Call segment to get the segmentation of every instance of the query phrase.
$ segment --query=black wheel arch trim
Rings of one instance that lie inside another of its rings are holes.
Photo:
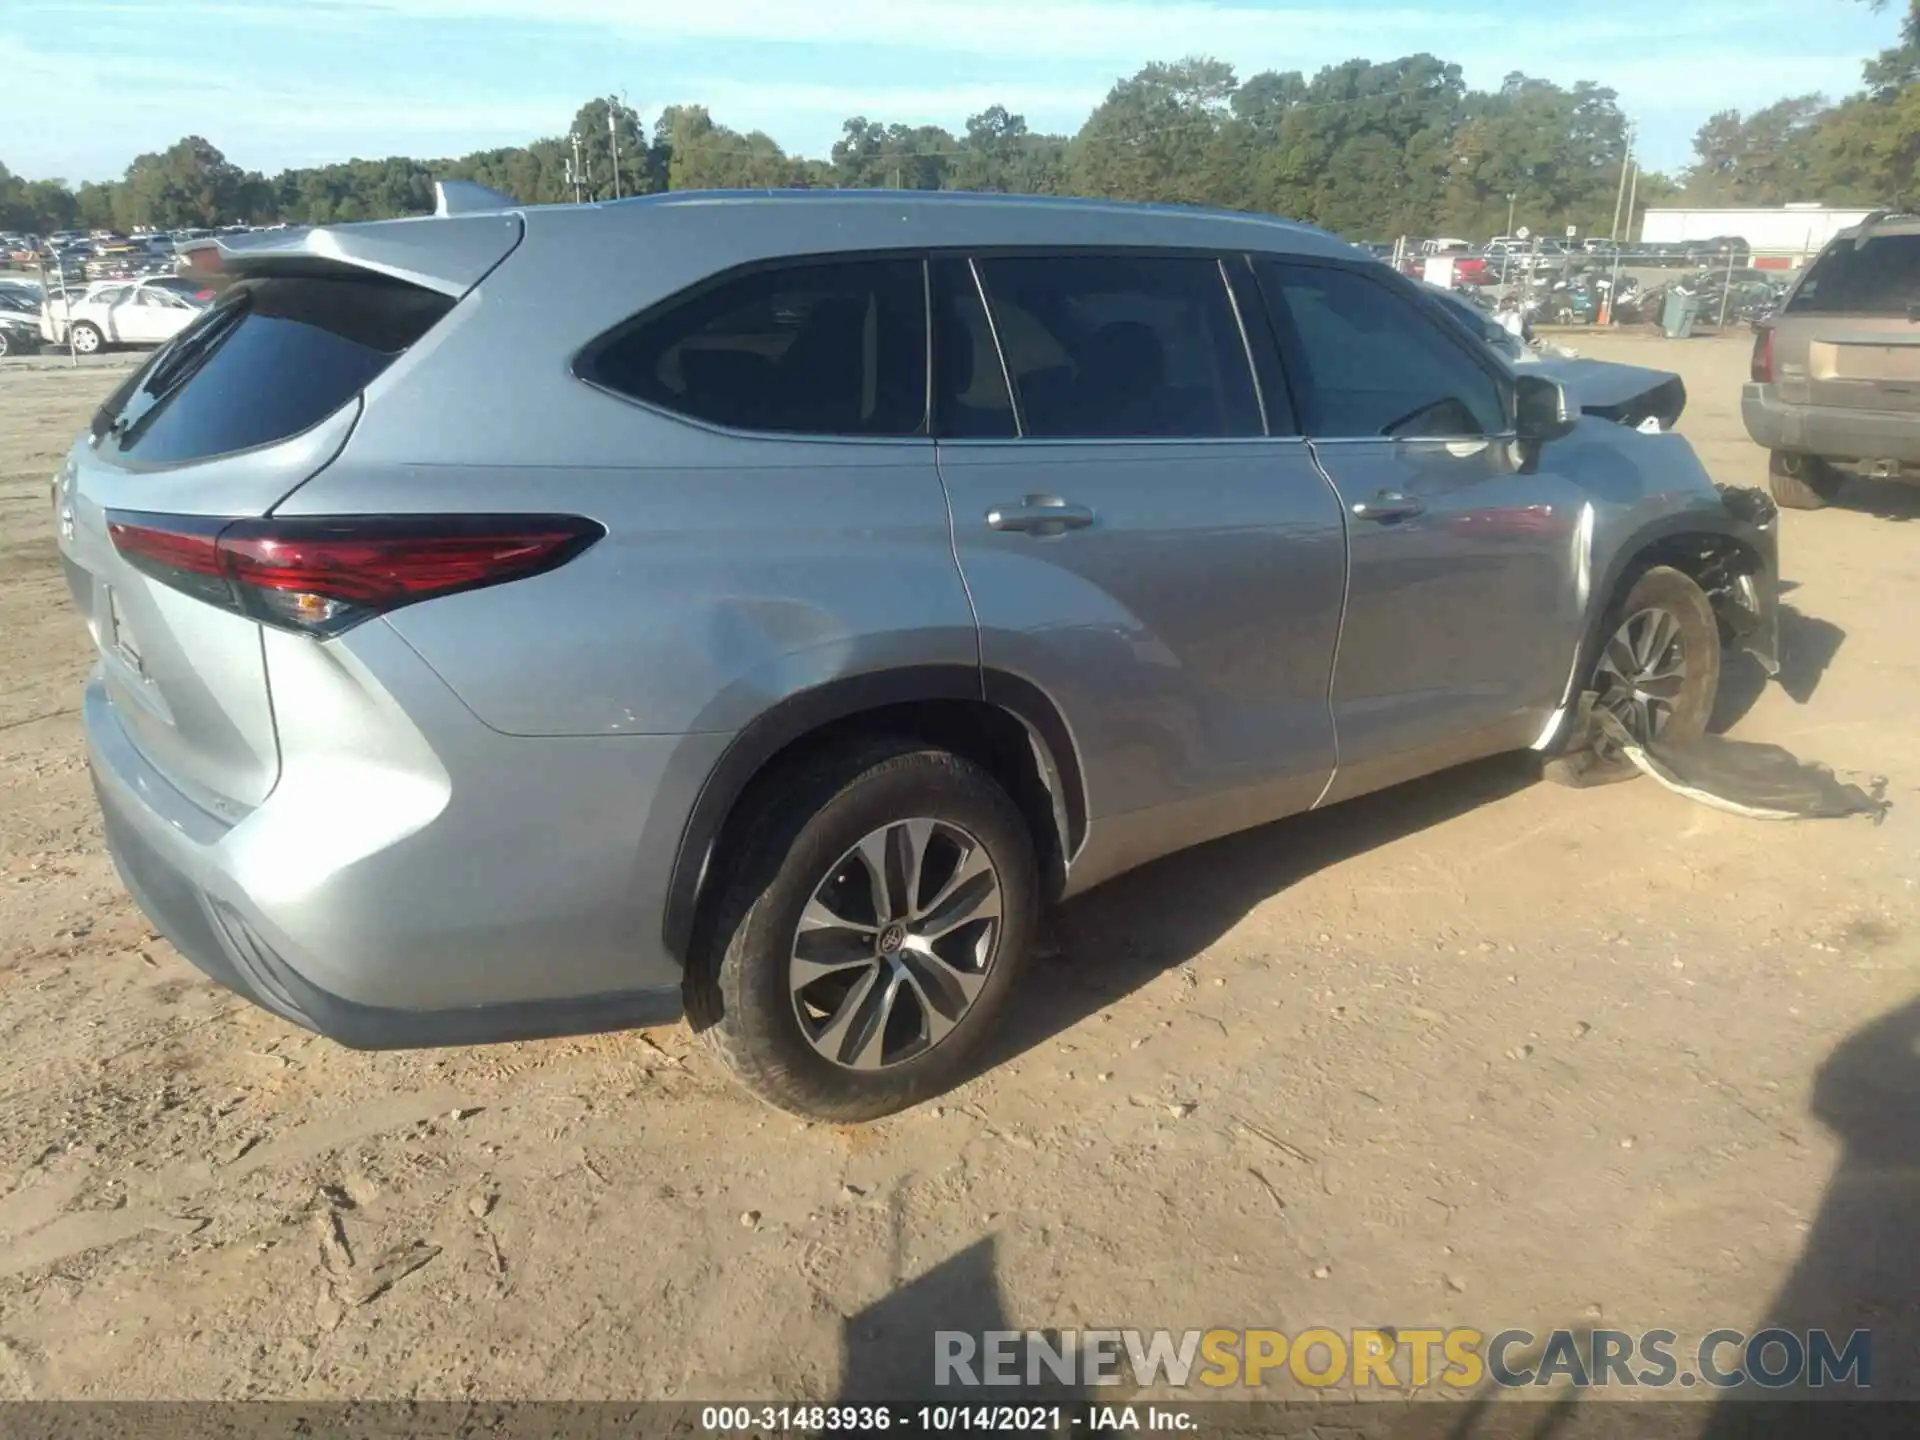
[[[838,678],[786,697],[755,718],[733,738],[702,784],[682,831],[667,888],[663,914],[663,939],[668,952],[684,964],[691,953],[698,912],[715,846],[741,795],[774,757],[794,743],[835,723],[890,706],[940,700],[983,702],[1008,712],[1028,730],[1044,780],[1053,794],[1062,860],[1074,855],[1086,830],[1086,798],[1078,755],[1063,716],[1049,697],[1030,681],[1004,672],[965,665],[929,665],[904,667]]]

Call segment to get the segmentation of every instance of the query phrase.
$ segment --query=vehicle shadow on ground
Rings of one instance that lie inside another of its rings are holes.
[[[1822,618],[1806,615],[1790,604],[1779,605],[1780,673],[1776,680],[1797,705],[1807,705],[1846,638],[1844,629]],[[1744,718],[1758,700],[1771,680],[1755,658],[1743,651],[1729,651],[1725,656],[1717,700],[1708,726],[1710,733],[1724,734]]]
[[[1873,515],[1878,518],[1897,521],[1909,521],[1920,517],[1920,486],[1902,482],[1848,476],[1831,502],[1832,507]]]
[[[1053,1037],[1200,953],[1224,935],[1258,904],[1323,869],[1520,791],[1538,780],[1539,758],[1521,753],[1493,757],[1329,808],[1270,824],[1161,859],[1066,903],[1052,920],[1050,943],[1022,981],[1020,1002],[1010,1009],[977,1068],[987,1071]]]

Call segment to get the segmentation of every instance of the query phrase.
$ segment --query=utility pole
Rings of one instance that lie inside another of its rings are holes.
[[[1628,120],[1619,188],[1617,194],[1611,238],[1617,247],[1620,237],[1621,209],[1627,189],[1629,172],[1633,163],[1633,146],[1635,131],[1635,121]],[[1628,224],[1631,228],[1631,212],[1628,212]]]
[[[1631,167],[1631,173],[1624,220],[1629,242],[1631,241],[1631,232],[1637,197],[1638,165],[1634,163]]]
[[[571,146],[571,156],[567,162],[566,177],[572,191],[574,203],[577,205],[583,202],[582,190],[585,179],[582,165],[581,142],[579,135],[576,131],[570,134]]]
[[[617,126],[617,118],[620,105],[618,97],[610,94],[607,99],[609,132],[612,152],[614,199],[622,198]]]

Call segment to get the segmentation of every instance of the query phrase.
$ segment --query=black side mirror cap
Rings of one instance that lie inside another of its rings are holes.
[[[1514,395],[1516,436],[1523,441],[1543,443],[1563,438],[1577,428],[1580,412],[1563,384],[1541,376],[1524,374],[1516,378]]]

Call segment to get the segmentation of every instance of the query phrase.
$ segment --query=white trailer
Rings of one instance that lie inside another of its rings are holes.
[[[1818,253],[1836,233],[1865,219],[1870,210],[1830,208],[1812,202],[1770,207],[1724,208],[1649,208],[1642,217],[1641,242],[1670,244],[1729,237],[1745,239],[1754,255],[1803,261]]]

